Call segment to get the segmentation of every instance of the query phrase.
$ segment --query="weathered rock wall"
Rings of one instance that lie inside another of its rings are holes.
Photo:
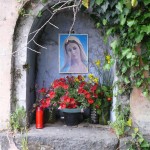
[[[11,55],[13,47],[13,36],[16,23],[18,16],[18,9],[20,6],[20,4],[16,2],[18,1],[8,0],[1,0],[0,3],[0,45],[0,130],[5,129],[6,129],[8,124],[7,122],[9,119],[10,114],[11,94]]]

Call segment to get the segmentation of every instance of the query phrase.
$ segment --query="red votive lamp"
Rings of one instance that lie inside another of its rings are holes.
[[[43,127],[43,108],[41,107],[37,107],[36,110],[36,128],[38,129],[42,129]]]

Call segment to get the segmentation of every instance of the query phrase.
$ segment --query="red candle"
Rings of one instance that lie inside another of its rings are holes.
[[[39,107],[37,107],[36,110],[36,128],[39,129],[43,128],[43,108]]]

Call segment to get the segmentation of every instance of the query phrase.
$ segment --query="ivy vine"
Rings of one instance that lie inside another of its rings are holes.
[[[118,0],[112,0],[114,1],[106,0],[83,0],[83,4],[86,8],[90,7],[92,10],[91,17],[95,20],[97,28],[99,28],[105,35],[105,41],[107,44],[107,37],[112,36],[116,38],[110,45],[113,51],[114,57],[117,62],[118,70],[117,74],[119,77],[119,92],[122,93],[126,92],[130,93],[132,88],[135,86],[139,88],[139,87],[143,89],[144,96],[150,95],[150,78],[148,74],[149,70],[150,62],[150,42],[149,44],[150,36],[150,23],[149,25],[150,19],[150,0]],[[139,45],[141,52],[135,51]],[[114,63],[112,58],[110,65]]]
[[[119,78],[117,82],[119,94],[130,94],[133,87],[142,88],[143,90],[143,95],[147,98],[150,94],[150,78],[149,74],[150,64],[150,19],[150,0],[112,0],[114,1],[108,0],[82,0],[82,4],[83,4],[85,8],[89,8],[91,16],[95,21],[97,27],[104,35],[104,43],[108,44],[107,40],[109,36],[114,37],[114,41],[110,45],[112,49],[113,53],[114,61],[112,57],[109,65],[105,66],[106,69],[109,69],[116,59],[117,71],[117,75]],[[126,135],[129,131],[132,133],[131,137],[131,141],[127,143],[129,147],[129,150],[139,149],[148,150],[150,147],[150,143],[147,142],[140,133],[137,128],[132,128],[132,120],[129,116],[130,112],[129,106],[122,108],[120,104],[116,104],[116,121],[110,124],[114,129],[118,137]]]

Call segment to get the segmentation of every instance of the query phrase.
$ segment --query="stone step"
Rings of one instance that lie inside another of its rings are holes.
[[[29,150],[116,150],[118,144],[118,140],[116,136],[110,129],[108,126],[92,125],[80,125],[71,127],[63,125],[59,125],[53,124],[55,125],[50,124],[52,125],[47,125],[42,129],[36,129],[34,124],[27,133],[28,145]],[[19,134],[16,134],[13,141],[14,141],[18,149],[21,150],[22,146],[21,142],[23,142],[23,135]],[[8,145],[8,141],[4,142]],[[7,150],[5,145],[5,149],[1,149],[3,150]],[[10,150],[12,150],[11,147]]]

